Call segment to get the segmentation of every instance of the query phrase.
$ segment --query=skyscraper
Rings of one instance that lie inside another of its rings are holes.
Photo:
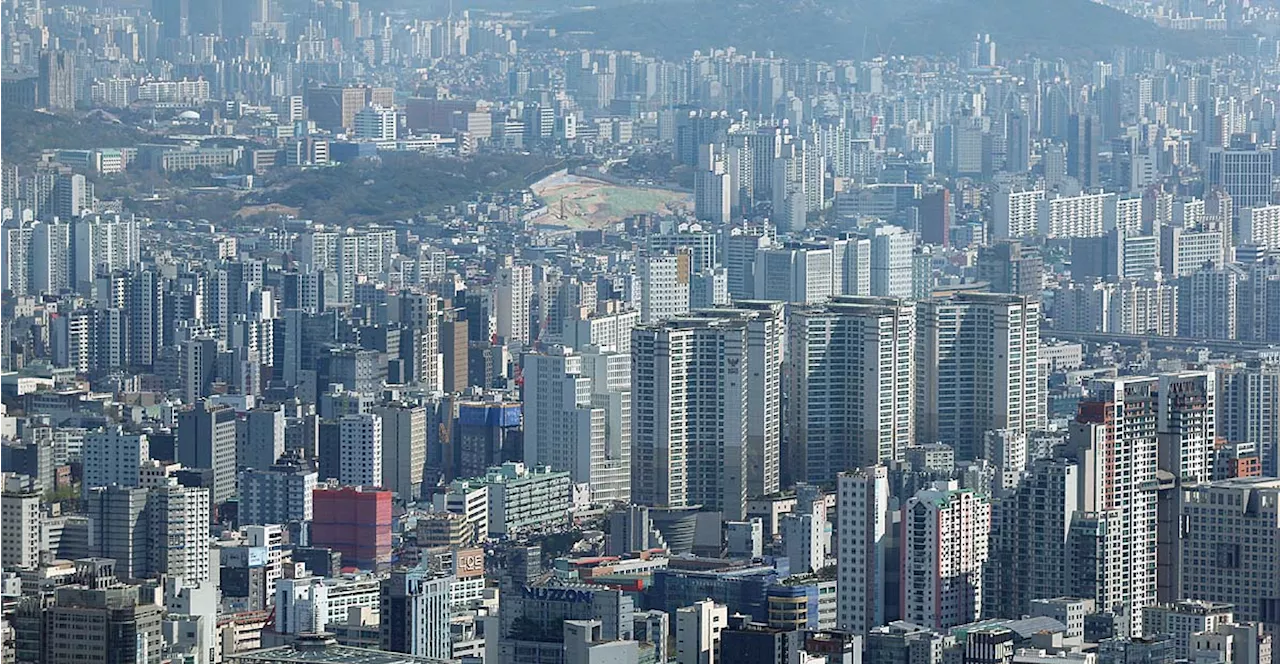
[[[1080,504],[1083,511],[1095,513],[1100,523],[1098,549],[1098,575],[1095,598],[1100,609],[1132,617],[1156,601],[1156,542],[1157,504],[1156,481],[1159,416],[1158,391],[1159,379],[1152,377],[1126,377],[1096,381],[1090,388],[1090,397],[1080,403],[1077,416],[1070,428],[1069,445],[1082,469]]]
[[[1218,402],[1215,409],[1217,434],[1230,443],[1251,442],[1257,445],[1261,456],[1262,474],[1273,477],[1277,476],[1277,452],[1280,448],[1280,422],[1275,415],[1280,409],[1280,363],[1266,358],[1250,358],[1243,362],[1217,366],[1218,385],[1216,391]]]
[[[392,404],[374,409],[374,415],[380,418],[382,442],[381,449],[381,486],[396,493],[402,501],[416,500],[421,494],[426,458],[428,418],[426,407],[400,404]]]
[[[1087,190],[1101,185],[1098,162],[1100,134],[1093,115],[1072,114],[1067,121],[1067,175],[1077,178],[1081,186]]]
[[[921,442],[942,442],[954,446],[958,459],[978,459],[986,430],[1006,429],[1022,433],[1043,427],[1046,418],[1045,377],[1040,374],[1040,305],[1037,299],[1015,295],[980,293],[961,293],[918,302],[916,313],[916,423],[916,439]]]
[[[822,306],[793,310],[788,323],[787,418],[785,466],[791,474],[789,480],[828,484],[846,469],[901,460],[902,451],[912,442],[915,421],[913,384],[915,317],[914,307],[898,299],[845,296]]]
[[[207,402],[201,402],[192,408],[178,413],[177,444],[177,461],[187,468],[196,469],[211,469],[213,477],[213,485],[209,495],[214,508],[235,496],[237,479],[237,428],[235,411],[229,407],[212,406]]]
[[[729,519],[742,520],[745,510],[750,375],[748,323],[742,320],[675,318],[662,323],[636,328],[632,334],[633,409],[632,414],[632,500],[637,504],[678,509],[700,506],[707,510],[721,510]]]
[[[533,267],[528,265],[509,264],[499,268],[495,277],[494,294],[494,307],[498,336],[509,344],[526,345],[531,341],[531,306],[533,294]]]
[[[630,482],[629,469],[616,454],[610,454],[608,437],[609,413],[596,397],[589,366],[583,356],[566,347],[556,346],[545,352],[525,354],[523,362],[525,427],[524,432],[524,461],[531,465],[550,465],[554,471],[568,471],[574,483],[589,485],[593,501],[608,502],[626,499]]]
[[[450,575],[435,575],[422,567],[409,570],[397,570],[381,581],[380,602],[380,646],[383,650],[406,653],[420,657],[438,660],[451,659],[453,655],[450,625],[451,611],[451,589],[457,578]]]
[[[339,471],[339,479],[343,484],[355,486],[381,486],[383,478],[383,433],[382,418],[373,414],[364,413],[343,415],[339,421],[340,452]]]
[[[74,110],[77,102],[77,84],[75,72],[75,54],[60,50],[45,50],[40,53],[38,80],[38,105],[50,110]]]

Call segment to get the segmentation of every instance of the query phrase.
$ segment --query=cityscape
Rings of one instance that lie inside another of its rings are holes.
[[[0,664],[1280,664],[1280,1],[1262,0],[605,0],[579,5],[548,0],[0,0]]]

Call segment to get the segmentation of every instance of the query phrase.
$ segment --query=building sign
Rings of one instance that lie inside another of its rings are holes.
[[[454,575],[461,579],[480,577],[485,575],[485,561],[484,550],[480,548],[473,548],[469,549],[459,549],[454,552]]]
[[[595,592],[568,588],[524,586],[523,591],[524,597],[539,600],[572,603],[590,603]]]

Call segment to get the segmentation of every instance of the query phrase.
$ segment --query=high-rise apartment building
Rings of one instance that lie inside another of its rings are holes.
[[[746,478],[749,417],[749,393],[751,388],[749,326],[745,320],[679,318],[635,329],[632,334],[632,501],[642,505],[680,509],[697,506],[722,511],[732,520],[742,520],[747,496]]]
[[[1045,384],[1040,361],[1040,304],[1037,299],[1013,294],[960,293],[918,302],[916,312],[915,388],[916,392],[916,439],[921,443],[940,442],[953,445],[959,458],[978,459],[985,431],[1003,429],[1024,433],[1043,427],[1046,419]]]
[[[887,466],[877,465],[842,473],[837,478],[836,556],[837,560],[837,625],[839,629],[865,635],[874,627],[885,623],[886,592],[890,563],[888,559],[891,522],[889,511],[890,492]]]
[[[793,475],[792,480],[828,484],[848,468],[901,460],[903,451],[913,440],[915,420],[914,368],[916,320],[915,308],[899,299],[865,298],[845,296],[821,306],[793,310],[788,322],[786,363],[787,405],[784,464]]]
[[[904,504],[902,522],[902,603],[905,620],[939,630],[975,621],[983,614],[983,567],[987,561],[992,509],[986,498],[970,490],[962,490],[944,483],[921,491]]]
[[[1164,374],[1159,377],[1158,394],[1158,466],[1183,482],[1196,483],[1212,480],[1216,439],[1216,397],[1217,379],[1213,371],[1192,371],[1175,374]]]
[[[1095,513],[1100,524],[1097,547],[1098,567],[1095,599],[1100,609],[1130,616],[1138,616],[1142,608],[1155,603],[1157,592],[1157,506],[1156,475],[1158,466],[1159,378],[1138,376],[1096,381],[1090,388],[1090,397],[1080,403],[1078,414],[1070,429],[1069,445],[1082,469],[1080,504],[1082,511]]]
[[[1217,366],[1215,371],[1218,381],[1216,389],[1217,402],[1215,407],[1217,435],[1230,443],[1251,442],[1257,445],[1261,457],[1262,475],[1277,477],[1277,452],[1280,448],[1280,420],[1275,415],[1280,412],[1280,363],[1268,358],[1250,358],[1241,362]]]

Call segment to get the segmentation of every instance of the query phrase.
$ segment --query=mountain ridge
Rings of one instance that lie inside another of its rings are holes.
[[[656,0],[563,13],[542,23],[557,30],[565,40],[576,46],[652,52],[669,57],[685,57],[694,50],[733,47],[745,52],[772,52],[785,57],[831,60],[868,58],[877,55],[954,55],[964,50],[977,33],[989,33],[1004,53],[1091,59],[1109,57],[1117,47],[1157,48],[1190,55],[1210,52],[1212,46],[1199,35],[1171,31],[1090,0],[804,0],[740,0],[728,3],[705,0]]]

